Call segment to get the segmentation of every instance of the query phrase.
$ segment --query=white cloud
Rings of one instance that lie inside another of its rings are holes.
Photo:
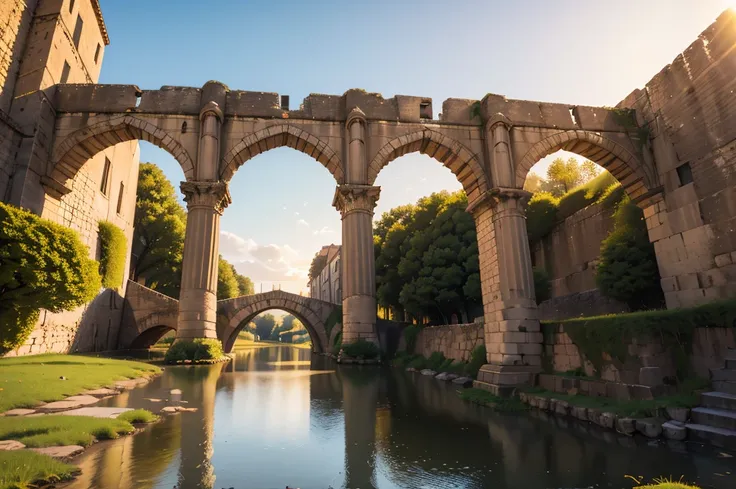
[[[282,208],[285,212],[287,209],[287,207],[286,206],[282,206]]]
[[[303,204],[304,208],[305,207],[309,204],[308,203],[306,200]]]
[[[324,227],[318,230],[316,230],[312,233],[315,235],[317,235],[332,234],[336,232],[325,225]]]
[[[298,212],[294,212],[295,217],[296,216],[299,216],[301,214]]]
[[[296,222],[300,225],[307,227],[309,227],[309,223],[305,220],[304,219],[300,219]]]
[[[220,235],[220,252],[224,258],[234,265],[238,273],[250,277],[259,289],[259,284],[264,283],[264,290],[271,290],[271,284],[281,284],[283,289],[297,293],[304,288],[311,259],[301,257],[297,251],[288,245],[281,246],[274,244],[261,245],[249,238],[243,238],[233,233],[223,231]]]

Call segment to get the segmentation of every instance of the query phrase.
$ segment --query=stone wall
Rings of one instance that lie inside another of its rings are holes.
[[[484,344],[484,329],[482,323],[464,324],[424,327],[417,336],[414,353],[428,357],[434,352],[441,352],[445,357],[460,361],[469,361],[473,348]]]
[[[625,304],[602,296],[596,287],[595,272],[599,260],[601,243],[613,229],[613,208],[607,208],[600,204],[593,204],[579,211],[555,225],[551,232],[534,244],[531,249],[532,261],[535,266],[546,270],[550,278],[550,290],[551,298],[539,305],[540,316],[541,320],[549,320],[623,312],[627,312],[628,308]]]
[[[600,375],[603,380],[633,384],[639,383],[639,371],[641,367],[660,367],[664,376],[674,376],[676,372],[673,357],[660,342],[653,339],[646,342],[633,342],[628,346],[629,356],[626,362],[606,365]],[[696,375],[703,378],[710,378],[709,369],[723,368],[728,348],[736,348],[733,328],[697,328],[693,340],[693,349],[690,361]],[[564,372],[581,368],[585,370],[586,375],[592,376],[594,372],[593,365],[585,359],[577,347],[559,324],[543,324],[544,338],[544,357],[550,363],[546,365],[556,372]]]
[[[686,49],[647,83],[644,89],[633,91],[619,106],[636,108],[639,123],[648,129],[659,179],[664,191],[664,199],[652,203],[644,208],[650,240],[654,243],[664,292],[668,308],[684,307],[733,296],[736,292],[736,154],[736,67],[736,12],[728,9]]]

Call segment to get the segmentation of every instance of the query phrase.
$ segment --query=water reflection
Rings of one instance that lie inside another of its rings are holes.
[[[212,488],[259,489],[297,487],[302,489],[472,488],[512,489],[600,487],[631,488],[624,474],[645,476],[682,475],[706,488],[723,489],[736,486],[729,460],[684,444],[674,445],[624,437],[576,421],[538,414],[500,415],[464,402],[453,391],[458,387],[402,372],[354,366],[338,368],[323,357],[312,357],[309,351],[283,347],[240,350],[232,363],[217,366],[167,368],[164,375],[145,387],[105,401],[110,405],[121,405],[158,410],[165,405],[171,389],[182,389],[186,407],[196,407],[198,412],[173,415],[136,436],[98,445],[80,458],[82,476],[68,487],[75,489],[167,489]]]

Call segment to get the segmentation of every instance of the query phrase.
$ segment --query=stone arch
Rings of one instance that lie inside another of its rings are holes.
[[[133,340],[128,348],[134,350],[139,349],[148,349],[160,340],[164,335],[170,331],[175,331],[175,329],[167,325],[157,325],[148,328],[142,332]]]
[[[244,328],[246,324],[259,314],[269,310],[283,310],[293,315],[302,322],[309,334],[312,342],[312,350],[316,353],[324,353],[328,344],[325,322],[329,313],[338,305],[279,291],[271,292],[222,301],[218,302],[218,310],[226,309],[230,311],[225,314],[227,322],[218,334],[222,342],[225,352],[230,352],[240,331]]]
[[[631,198],[635,198],[646,193],[654,187],[654,175],[631,150],[616,142],[598,133],[580,130],[559,131],[534,144],[521,158],[516,165],[516,183],[518,188],[522,188],[529,172],[533,165],[543,158],[559,150],[565,150],[582,156],[596,163],[606,169],[619,181]]]
[[[271,126],[251,134],[244,138],[230,150],[223,160],[220,175],[221,180],[229,182],[237,169],[250,159],[271,149],[287,146],[311,156],[328,169],[338,183],[342,183],[344,178],[343,167],[339,157],[330,146],[305,130],[290,124],[281,124]]]
[[[74,177],[84,164],[102,150],[122,142],[134,140],[142,140],[147,141],[169,152],[179,163],[184,173],[186,180],[195,180],[195,170],[194,163],[185,149],[165,131],[149,121],[129,115],[113,115],[107,119],[82,128],[69,135],[54,149],[50,174],[51,178],[59,182],[63,182]]]
[[[479,194],[487,190],[487,179],[480,156],[471,152],[466,146],[452,138],[430,129],[425,128],[418,131],[392,139],[380,149],[371,162],[368,171],[368,183],[372,185],[383,168],[398,157],[414,152],[425,154],[437,160],[450,170],[455,175],[462,185],[470,201],[475,194]]]

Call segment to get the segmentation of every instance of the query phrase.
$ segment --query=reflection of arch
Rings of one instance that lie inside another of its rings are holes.
[[[328,344],[325,322],[330,313],[338,306],[334,304],[281,291],[272,291],[264,293],[241,297],[218,302],[218,314],[226,320],[226,324],[221,323],[222,331],[218,331],[218,335],[223,343],[223,347],[226,352],[230,352],[240,331],[256,316],[263,312],[274,309],[283,310],[295,316],[306,328],[311,338],[313,352],[323,353]]]
[[[462,185],[468,195],[477,188],[481,193],[487,189],[487,180],[479,157],[457,141],[436,131],[424,128],[426,129],[395,138],[382,147],[371,162],[368,171],[368,182],[372,185],[375,181],[380,171],[388,164],[395,159],[406,154],[418,151],[437,160],[453,172]]]
[[[516,168],[516,183],[519,188],[523,187],[527,175],[533,165],[546,156],[559,150],[565,150],[582,156],[598,164],[610,172],[622,185],[628,194],[635,197],[632,193],[642,194],[654,187],[652,174],[630,150],[615,142],[599,134],[580,130],[569,130],[554,134],[534,144],[519,161]]]
[[[75,131],[64,139],[55,149],[53,155],[53,167],[51,177],[59,182],[63,182],[74,177],[84,163],[101,151],[122,142],[134,140],[145,140],[167,151],[179,162],[187,180],[194,180],[194,165],[187,151],[164,130],[145,120],[129,115],[116,115],[102,121]]]
[[[166,325],[158,325],[149,328],[141,332],[131,343],[129,347],[131,349],[148,349],[161,339],[168,331],[174,331],[174,329]]]
[[[259,154],[278,147],[287,146],[311,156],[328,169],[338,183],[343,183],[343,169],[338,155],[324,142],[306,131],[289,124],[282,124],[269,127],[251,134],[243,139],[230,150],[223,160],[223,164],[221,172],[221,179],[226,182],[230,180],[237,169],[247,161]]]

